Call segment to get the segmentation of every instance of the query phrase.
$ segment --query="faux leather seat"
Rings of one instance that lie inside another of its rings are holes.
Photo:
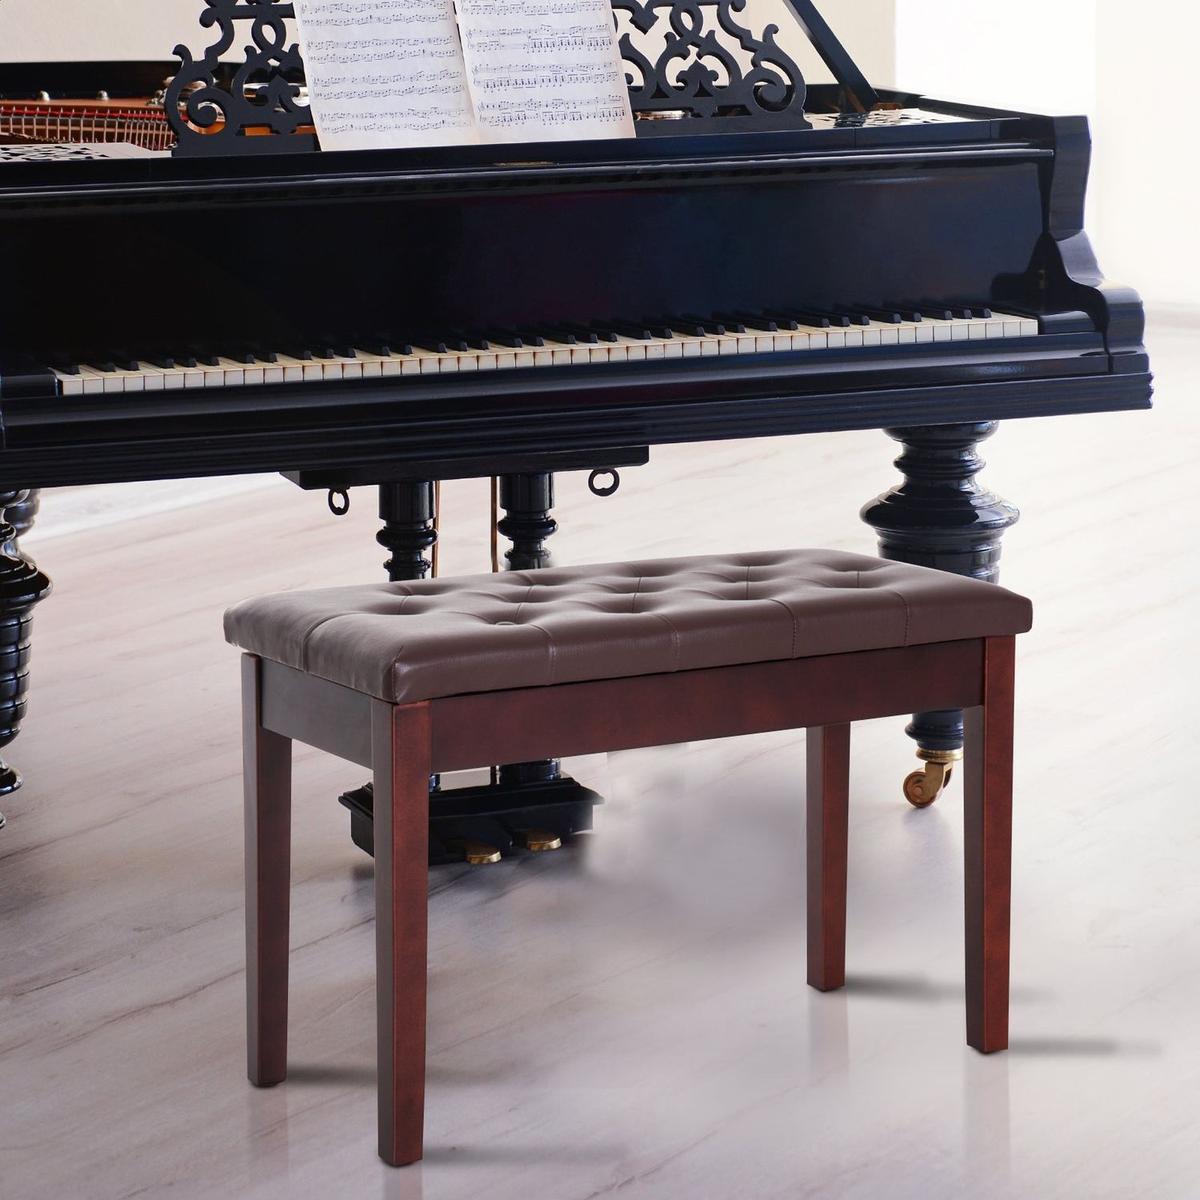
[[[679,671],[1021,633],[1032,625],[1030,601],[1002,588],[934,570],[829,550],[790,550],[619,563],[408,582],[372,584],[261,596],[233,607],[225,614],[226,639],[246,651],[391,702],[400,703],[469,693]]]

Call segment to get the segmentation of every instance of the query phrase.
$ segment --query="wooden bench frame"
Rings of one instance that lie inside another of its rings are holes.
[[[492,763],[584,754],[794,728],[807,728],[808,983],[821,990],[837,989],[845,980],[849,726],[852,721],[920,711],[966,709],[965,797],[966,1041],[985,1054],[1007,1048],[1008,1017],[1014,637],[999,637],[435,699],[397,706],[247,653],[243,661],[247,924],[248,1072],[252,1084],[271,1087],[286,1077],[290,862],[291,741],[302,741],[374,770],[379,1126],[379,1154],[388,1164],[403,1165],[422,1158],[427,974],[428,782],[430,774]]]

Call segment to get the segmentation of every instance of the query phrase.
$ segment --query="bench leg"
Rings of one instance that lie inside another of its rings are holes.
[[[247,983],[247,1040],[248,1076],[253,1085],[266,1087],[280,1083],[286,1078],[288,993],[291,783],[291,741],[260,726],[261,692],[260,659],[247,654],[242,659]]]
[[[427,968],[428,831],[431,721],[428,703],[394,707],[379,701],[373,707],[372,745],[373,749],[376,916],[379,1156],[396,1167],[421,1159],[423,1150]]]
[[[850,725],[842,724],[807,729],[807,937],[808,983],[822,992],[839,988],[845,983],[845,961],[848,831],[848,797]]]
[[[984,704],[966,712],[964,794],[966,977],[966,1019],[968,1044],[986,1054],[1008,1047],[1014,682],[1015,638],[1007,637],[985,640]]]

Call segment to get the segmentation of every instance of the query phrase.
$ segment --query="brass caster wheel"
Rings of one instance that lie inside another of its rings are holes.
[[[539,829],[531,829],[521,832],[518,836],[521,843],[527,850],[536,853],[546,852],[560,849],[563,843],[560,836],[550,831]]]
[[[472,865],[484,865],[497,863],[501,861],[501,851],[491,844],[469,839],[463,845],[465,861]]]
[[[962,757],[962,751],[918,750],[918,757],[924,760],[924,768],[908,775],[904,781],[903,788],[905,797],[914,807],[921,808],[931,806],[951,782],[954,766]]]

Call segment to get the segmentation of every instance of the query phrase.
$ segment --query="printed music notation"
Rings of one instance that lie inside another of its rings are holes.
[[[470,88],[480,129],[487,141],[518,141],[626,137],[634,134],[623,65],[619,56],[610,0],[457,0],[458,19]]]
[[[466,77],[451,0],[296,0],[295,6],[311,106],[324,150],[474,143],[480,140]]]
[[[633,137],[634,130],[609,0],[458,0],[456,14],[453,0],[294,0],[311,106],[324,149],[337,149],[618,137]]]

